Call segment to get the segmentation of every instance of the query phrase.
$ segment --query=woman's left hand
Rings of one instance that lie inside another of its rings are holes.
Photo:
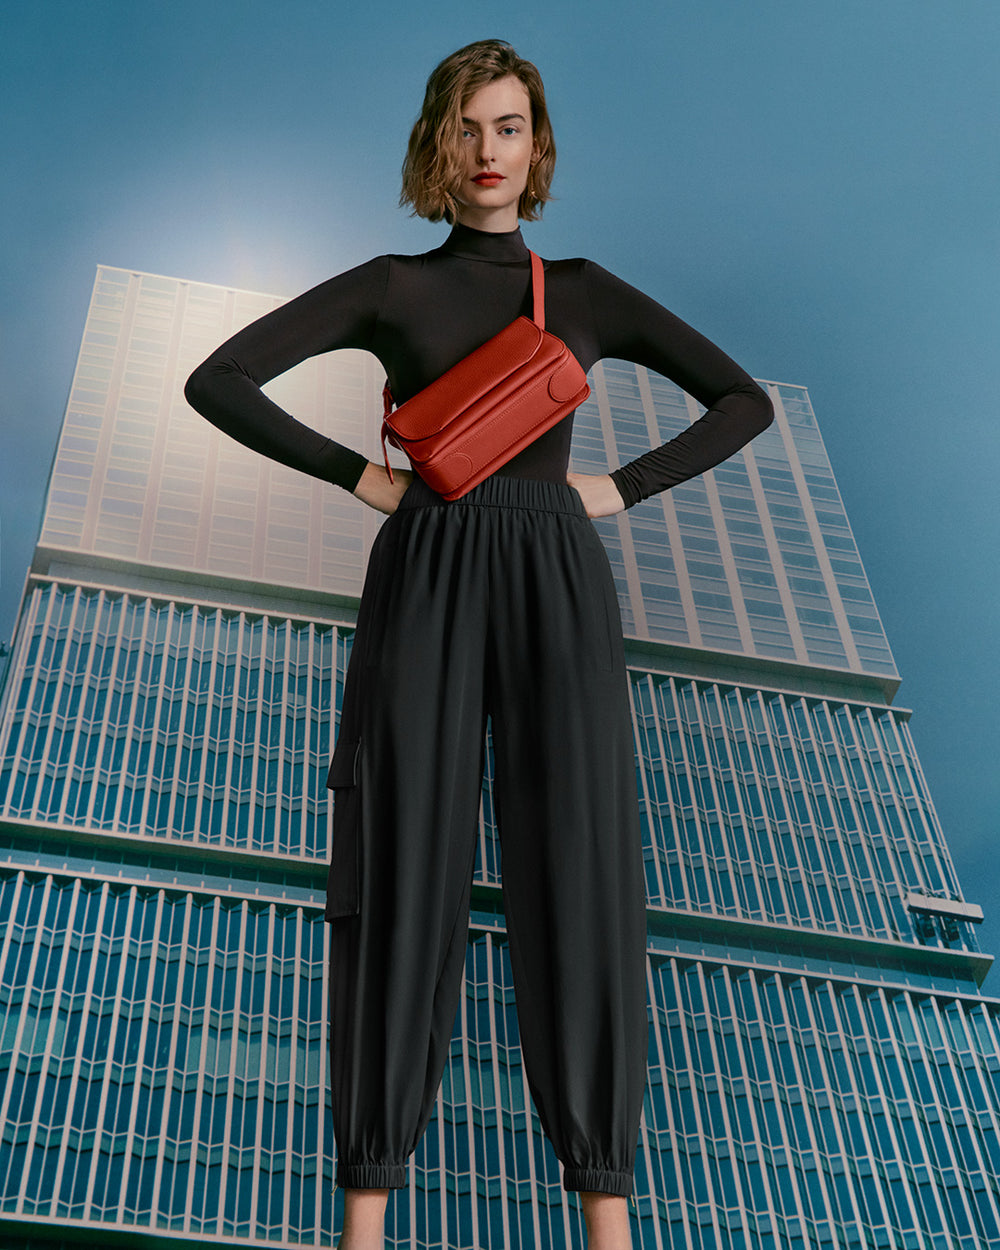
[[[589,518],[611,515],[625,510],[624,501],[610,475],[592,475],[567,472],[567,483],[579,492]]]

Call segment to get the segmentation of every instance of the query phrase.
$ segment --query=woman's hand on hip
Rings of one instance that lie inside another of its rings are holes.
[[[579,492],[589,518],[612,515],[625,510],[624,500],[610,475],[592,475],[567,472],[567,483]]]
[[[356,497],[376,510],[390,515],[395,512],[402,497],[414,477],[412,470],[393,468],[394,482],[390,482],[388,474],[383,465],[369,462],[352,493]]]

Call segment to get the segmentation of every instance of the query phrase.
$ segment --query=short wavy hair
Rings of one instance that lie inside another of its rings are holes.
[[[518,203],[518,217],[527,221],[538,220],[545,204],[552,198],[549,191],[555,167],[556,149],[541,77],[535,65],[519,56],[508,42],[492,39],[470,43],[442,60],[429,77],[421,112],[412,129],[403,166],[400,206],[412,205],[412,214],[437,222],[443,218],[450,224],[456,220],[458,207],[454,192],[460,183],[464,168],[461,152],[462,106],[477,90],[497,79],[513,75],[523,84],[530,98],[533,136],[541,152]]]

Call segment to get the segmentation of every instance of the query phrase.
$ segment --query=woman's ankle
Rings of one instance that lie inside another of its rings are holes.
[[[389,1189],[352,1189],[346,1188],[342,1190],[344,1197],[344,1216],[341,1234],[337,1244],[338,1250],[380,1250],[384,1242],[384,1223]]]
[[[587,1250],[630,1250],[632,1245],[629,1215],[628,1198],[616,1195],[591,1191],[581,1191],[581,1203],[587,1229]]]

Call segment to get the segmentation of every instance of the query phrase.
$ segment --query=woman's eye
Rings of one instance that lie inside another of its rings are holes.
[[[515,135],[519,132],[515,126],[507,126],[503,128],[501,133],[507,135]]]

